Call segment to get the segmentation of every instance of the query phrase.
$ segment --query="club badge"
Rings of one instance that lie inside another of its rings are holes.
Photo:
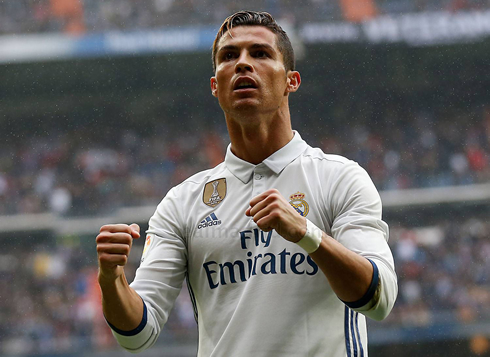
[[[290,196],[290,200],[289,202],[292,206],[301,216],[306,217],[309,212],[309,207],[308,203],[304,200],[306,194],[298,192],[291,195]]]
[[[143,262],[145,258],[150,246],[152,241],[152,237],[151,235],[147,235],[142,255],[141,262]]]
[[[204,188],[203,197],[203,202],[210,207],[214,207],[218,205],[225,198],[227,189],[225,177],[220,179],[216,180],[207,183]]]

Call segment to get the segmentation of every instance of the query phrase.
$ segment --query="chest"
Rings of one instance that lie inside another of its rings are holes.
[[[295,253],[305,253],[295,244],[287,241],[274,231],[266,232],[262,231],[251,218],[245,215],[251,200],[258,195],[272,188],[277,189],[286,200],[302,215],[311,220],[320,227],[324,227],[322,216],[323,201],[321,188],[316,180],[299,169],[287,168],[277,175],[265,167],[254,170],[249,181],[245,183],[233,175],[211,180],[203,190],[202,196],[196,204],[196,208],[189,226],[189,234],[187,238],[190,272],[202,272],[203,264],[211,262],[217,266],[224,264],[233,264],[238,261],[244,262],[244,270],[250,269],[246,266],[251,259],[254,266],[254,259],[271,256],[271,260],[281,260],[291,259]],[[307,256],[298,256],[294,258],[293,265],[300,262],[306,266],[307,262]]]

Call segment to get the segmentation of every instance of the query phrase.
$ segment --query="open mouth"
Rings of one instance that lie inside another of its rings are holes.
[[[234,90],[239,90],[256,89],[257,87],[255,81],[249,78],[238,78],[235,82],[234,86]]]

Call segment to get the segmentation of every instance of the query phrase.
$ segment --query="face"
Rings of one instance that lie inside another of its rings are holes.
[[[227,32],[219,41],[216,56],[216,74],[211,79],[211,86],[212,94],[218,98],[221,107],[225,113],[234,116],[240,116],[240,114],[277,111],[287,100],[288,94],[297,90],[300,82],[299,72],[293,71],[286,72],[282,56],[276,44],[276,35],[266,27],[260,26],[238,26]]]

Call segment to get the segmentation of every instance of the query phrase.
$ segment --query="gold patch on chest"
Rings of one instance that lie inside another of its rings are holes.
[[[218,205],[226,196],[227,190],[226,179],[222,178],[206,183],[204,188],[203,197],[203,202],[210,207],[214,207]]]

